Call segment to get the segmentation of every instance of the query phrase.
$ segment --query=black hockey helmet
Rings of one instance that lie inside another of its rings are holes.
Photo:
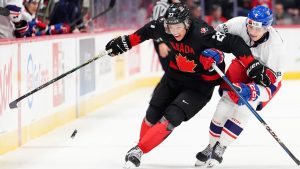
[[[182,23],[188,20],[189,20],[190,14],[188,7],[185,4],[181,3],[173,3],[175,4],[171,4],[167,10],[167,11],[164,18],[165,18],[165,23],[168,24],[173,24]]]
[[[191,21],[190,18],[190,13],[188,8],[185,4],[181,3],[173,3],[175,4],[171,4],[169,8],[168,8],[166,13],[164,17],[164,25],[166,33],[171,34],[171,33],[168,26],[170,24],[175,24],[182,23],[184,24],[186,29],[188,30],[190,26]]]

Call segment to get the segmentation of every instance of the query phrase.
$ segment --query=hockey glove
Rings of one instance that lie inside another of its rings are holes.
[[[129,38],[126,34],[125,36],[120,36],[109,41],[106,45],[106,51],[110,50],[112,51],[108,54],[111,56],[115,56],[123,53],[127,51],[133,47],[131,46]]]
[[[27,36],[29,27],[27,21],[23,20],[19,21],[21,22],[15,23],[14,22],[15,26],[15,30],[14,33],[15,31],[15,35],[18,39],[19,38]]]
[[[223,62],[224,58],[224,56],[223,52],[220,51],[212,48],[210,49],[205,49],[201,54],[199,59],[201,64],[202,64],[205,70],[206,70],[210,69],[213,63],[219,64]]]
[[[241,83],[233,83],[233,85],[244,99],[247,101],[255,101],[258,97],[260,95],[260,91],[257,85],[258,84],[252,83],[247,84]],[[240,105],[244,105],[244,104],[239,96],[233,91],[229,91],[228,94],[232,101],[237,104]]]
[[[269,68],[261,64],[259,61],[255,60],[254,61],[250,63],[247,69],[247,75],[254,80],[255,83],[260,84],[266,87],[268,87],[272,84],[276,82],[277,77],[275,72]]]
[[[71,29],[69,25],[67,24],[61,23],[60,23],[53,25],[49,26],[49,29],[47,30],[47,34],[51,35],[58,34],[67,34],[71,32]]]
[[[28,32],[27,33],[27,37],[36,36],[46,35],[45,34],[45,32],[44,32],[47,27],[47,25],[41,22],[36,19],[31,20],[33,21],[28,22],[29,26]]]

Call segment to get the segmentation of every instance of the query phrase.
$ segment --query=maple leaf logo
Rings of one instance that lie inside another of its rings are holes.
[[[191,61],[189,60],[185,57],[184,57],[179,53],[180,54],[176,55],[176,60],[179,70],[181,70],[183,72],[195,73],[194,68],[198,65],[194,63],[194,60]]]
[[[245,54],[244,56],[240,56],[239,59],[245,67],[249,67],[247,66],[252,62],[253,62],[254,59],[252,55],[246,56]]]
[[[141,41],[141,36],[140,36],[135,33],[135,34],[130,35],[129,38],[130,42],[132,47],[138,45]]]

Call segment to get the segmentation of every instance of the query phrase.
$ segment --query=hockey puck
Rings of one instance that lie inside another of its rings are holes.
[[[76,135],[77,134],[77,130],[75,129],[71,135],[72,140]]]

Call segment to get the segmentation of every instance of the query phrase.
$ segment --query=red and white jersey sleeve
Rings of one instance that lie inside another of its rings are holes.
[[[244,40],[251,48],[251,51],[254,57],[261,62],[261,63],[275,71],[278,77],[277,81],[274,85],[277,87],[281,81],[285,68],[285,60],[290,56],[286,56],[285,48],[282,39],[277,31],[272,27],[268,27],[269,34],[269,38],[264,42],[255,47],[251,47],[255,43],[251,40],[247,32],[246,23],[246,17],[238,17],[231,19],[225,23],[219,25],[215,30],[226,33],[230,33],[242,37]],[[260,96],[260,101],[265,101],[270,99],[270,93],[269,89],[263,88],[265,87],[260,86],[261,95]]]

